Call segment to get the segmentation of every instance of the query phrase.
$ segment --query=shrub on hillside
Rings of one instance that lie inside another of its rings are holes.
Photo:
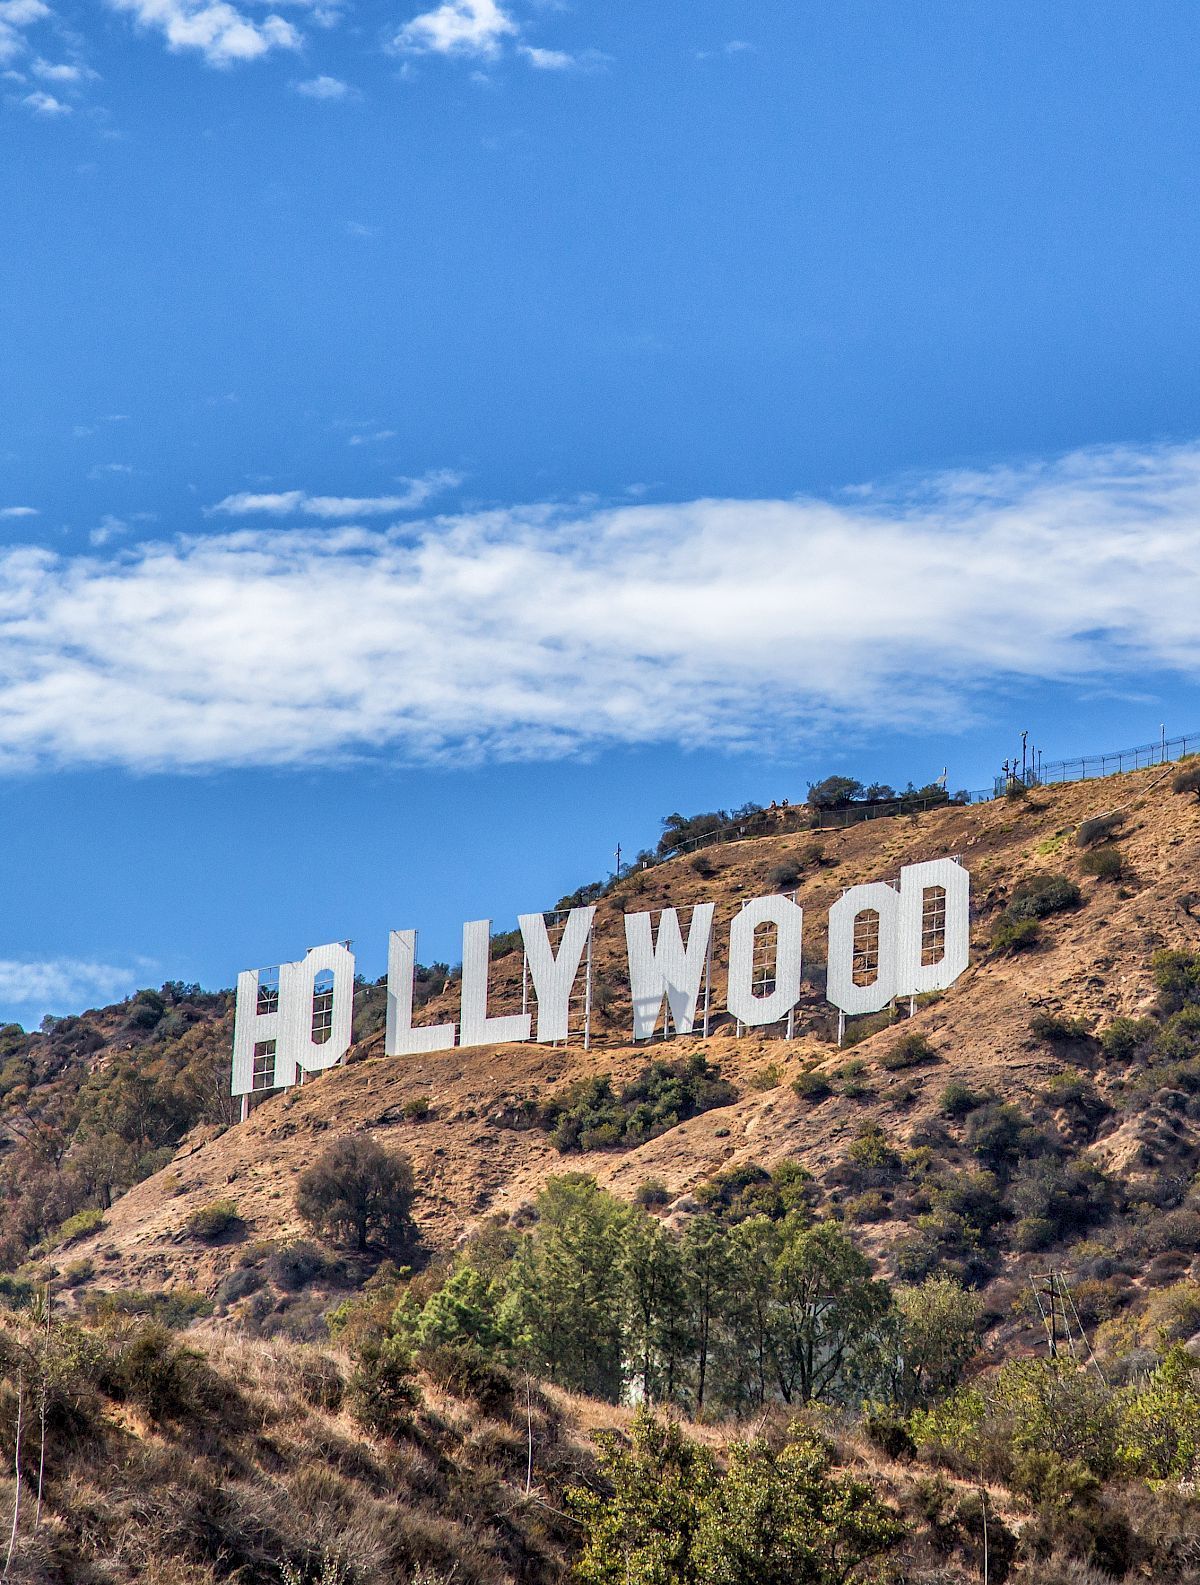
[[[395,1439],[411,1426],[414,1412],[420,1401],[420,1393],[415,1381],[411,1355],[404,1343],[395,1336],[366,1342],[359,1350],[349,1384],[349,1400],[354,1417],[368,1430],[384,1438]]]
[[[1147,1055],[1152,1047],[1158,1032],[1158,1025],[1154,1020],[1119,1017],[1104,1029],[1100,1037],[1102,1051],[1108,1060],[1126,1062]]]
[[[1156,985],[1162,993],[1168,1011],[1176,1011],[1191,1003],[1200,1003],[1200,954],[1181,950],[1161,950],[1154,953],[1151,964]]]
[[[1200,761],[1194,761],[1183,766],[1173,778],[1172,789],[1176,794],[1193,794],[1200,800]]]
[[[619,1091],[614,1089],[610,1075],[599,1075],[575,1082],[549,1098],[539,1111],[538,1124],[549,1132],[556,1148],[563,1153],[578,1150],[633,1148],[698,1114],[732,1103],[737,1093],[705,1056],[698,1053],[680,1061],[654,1061]]]
[[[880,1057],[880,1065],[889,1072],[900,1071],[940,1061],[939,1055],[923,1034],[914,1032],[906,1035]]]
[[[783,861],[768,872],[767,879],[768,885],[778,892],[786,892],[796,887],[801,877],[801,867],[793,858]]]
[[[794,1093],[802,1100],[817,1104],[826,1099],[833,1093],[831,1084],[825,1074],[815,1071],[809,1071],[800,1074],[793,1079],[791,1087]]]
[[[991,949],[999,955],[1012,954],[1032,948],[1040,940],[1040,927],[1038,921],[1032,918],[1014,919],[1006,913],[1000,916],[993,929],[991,937]]]
[[[1068,1044],[1085,1040],[1089,1037],[1089,1031],[1085,1020],[1081,1018],[1065,1018],[1055,1014],[1042,1012],[1034,1015],[1030,1022],[1031,1033],[1037,1038],[1051,1044]]]
[[[220,1199],[197,1208],[190,1213],[184,1224],[186,1232],[203,1242],[215,1242],[230,1233],[241,1229],[244,1225],[236,1203],[231,1199]]]
[[[1076,833],[1076,842],[1079,847],[1085,848],[1112,837],[1124,822],[1124,813],[1114,812],[1090,818],[1080,823]]]
[[[989,1102],[993,1098],[986,1092],[973,1090],[968,1086],[958,1081],[952,1081],[942,1091],[939,1101],[939,1110],[943,1116],[957,1120],[962,1118]]]
[[[316,1231],[347,1242],[360,1252],[365,1252],[374,1238],[393,1250],[405,1247],[412,1239],[413,1172],[408,1157],[388,1151],[366,1136],[348,1136],[330,1145],[298,1179],[295,1204],[301,1217]]]
[[[1094,849],[1084,854],[1080,861],[1079,867],[1081,873],[1106,882],[1115,882],[1121,879],[1123,872],[1123,856],[1116,846],[1106,846]]]
[[[1082,896],[1078,886],[1065,875],[1042,872],[1035,872],[1022,880],[1013,890],[1006,912],[1012,920],[1039,919],[1057,912],[1073,909],[1079,906]]]

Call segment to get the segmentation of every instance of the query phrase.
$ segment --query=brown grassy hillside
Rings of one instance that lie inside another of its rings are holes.
[[[1152,770],[969,808],[951,807],[832,832],[770,836],[710,850],[630,876],[599,905],[596,976],[607,987],[596,1049],[514,1046],[469,1049],[424,1058],[387,1060],[378,1033],[359,1045],[346,1066],[261,1106],[244,1126],[195,1129],[169,1164],[116,1200],[99,1232],[74,1244],[50,1265],[91,1262],[85,1289],[194,1287],[212,1296],[239,1256],[233,1247],[207,1247],[184,1230],[188,1215],[216,1198],[236,1200],[247,1242],[288,1240],[302,1232],[292,1203],[296,1176],[328,1140],[362,1130],[413,1158],[419,1191],[417,1216],[427,1247],[446,1249],[487,1216],[515,1212],[555,1172],[584,1169],[624,1196],[651,1176],[666,1185],[675,1215],[686,1215],[697,1187],[731,1166],[796,1159],[813,1173],[825,1206],[856,1224],[856,1237],[889,1267],[898,1240],[927,1206],[915,1166],[900,1184],[855,1183],[846,1168],[849,1149],[873,1122],[911,1159],[970,1166],[966,1129],[943,1116],[943,1093],[952,1082],[1009,1101],[1048,1120],[1071,1154],[1094,1162],[1120,1181],[1126,1220],[1164,1209],[1160,1187],[1168,1178],[1186,1187],[1200,1160],[1196,1123],[1154,1078],[1107,1062],[1094,1036],[1119,1016],[1139,1016],[1157,1005],[1150,960],[1156,950],[1200,944],[1192,891],[1200,871],[1200,805],[1170,792],[1170,771]],[[621,1036],[628,1023],[621,912],[712,899],[718,901],[715,1007],[722,1005],[725,927],[741,899],[771,890],[771,871],[790,858],[800,865],[811,990],[793,1043],[759,1036],[738,1040],[724,1027],[707,1043],[690,1038],[634,1049]],[[897,1073],[880,1063],[898,1039],[896,1027],[879,1027],[846,1052],[833,1044],[834,1023],[819,991],[827,909],[843,887],[895,875],[902,864],[957,852],[973,874],[972,966],[950,991],[922,1006],[900,1032],[927,1035],[937,1062]],[[633,1149],[560,1155],[540,1129],[503,1126],[515,1110],[599,1070],[628,1080],[654,1056],[682,1056],[703,1049],[737,1089],[737,1102],[693,1118]],[[1047,919],[1034,949],[1000,956],[988,944],[994,922],[1021,879],[1040,870],[1078,879],[1082,906]],[[1119,883],[1081,875],[1077,825],[1118,805],[1127,811],[1118,839],[1125,869]],[[1056,1100],[1052,1080],[1066,1068],[1087,1075],[1105,1110],[1084,1124]],[[495,1011],[515,1005],[521,962],[515,954],[494,964]],[[829,1076],[834,1094],[816,1103],[793,1092],[790,1080],[814,1067]],[[1038,1014],[1083,1022],[1067,1047],[1030,1029]],[[1043,1267],[1065,1250],[1009,1257],[1008,1277],[1022,1265]],[[1167,1250],[1172,1279],[1190,1270],[1194,1250]],[[424,1018],[454,1017],[454,995],[430,1002]],[[407,1102],[428,1099],[427,1117],[406,1119]],[[863,1215],[862,1191],[884,1194]],[[1183,1190],[1165,1208],[1187,1210]]]

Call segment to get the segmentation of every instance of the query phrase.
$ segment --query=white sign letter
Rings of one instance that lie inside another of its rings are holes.
[[[886,1006],[896,994],[896,926],[899,896],[891,886],[882,882],[850,887],[830,910],[829,923],[827,996],[829,1001],[851,1016],[877,1012]],[[860,915],[870,911],[876,913],[878,953],[875,978],[868,984],[856,984],[854,959],[855,925]]]
[[[402,1056],[453,1049],[455,1042],[455,1025],[451,1023],[416,1027],[412,1025],[417,932],[413,930],[391,931],[389,937],[385,1055]]]
[[[900,876],[896,970],[896,994],[912,996],[949,987],[969,965],[969,872],[955,860],[946,858],[903,867]],[[934,962],[924,963],[925,950],[941,950]],[[929,912],[929,937],[925,935],[927,899],[931,904]],[[935,897],[929,898],[930,889],[935,889]],[[936,888],[945,895],[936,897]]]
[[[751,900],[734,919],[730,927],[727,1006],[730,1013],[747,1026],[758,1027],[771,1024],[785,1017],[796,1004],[801,993],[803,910],[788,897],[768,896]],[[773,991],[764,995],[756,994],[753,986],[754,946],[756,926],[771,923],[777,928]]]
[[[260,1069],[265,1073],[268,1058],[271,1066],[271,1084],[260,1084],[259,1088],[274,1088],[281,1084],[278,1074],[280,1036],[279,985],[264,985],[260,997],[260,980],[264,970],[248,970],[238,974],[235,1016],[231,1094],[237,1097],[254,1092],[255,1050],[260,1047],[261,1057]]]
[[[707,903],[694,905],[686,949],[683,943],[676,909],[661,911],[657,942],[653,938],[650,913],[626,914],[625,925],[634,1020],[634,1040],[644,1040],[653,1036],[665,994],[673,1023],[679,1034],[692,1032],[702,979],[708,960],[714,905]]]
[[[489,1018],[487,1010],[490,952],[491,920],[481,920],[463,924],[463,960],[461,1000],[460,1044],[464,1047],[490,1043],[527,1041],[530,1037],[532,1019],[527,1013]]]
[[[595,907],[571,909],[567,919],[556,956],[549,942],[544,914],[523,914],[518,917],[526,958],[538,1004],[537,1041],[546,1043],[569,1038],[569,1001],[592,926]]]

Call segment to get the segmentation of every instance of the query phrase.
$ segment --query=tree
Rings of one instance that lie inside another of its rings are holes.
[[[620,1265],[625,1311],[624,1346],[634,1368],[644,1401],[673,1393],[680,1372],[686,1304],[681,1260],[676,1246],[655,1218],[642,1211],[627,1218],[621,1241]]]
[[[629,1209],[584,1174],[567,1174],[551,1179],[535,1204],[539,1222],[518,1248],[503,1321],[516,1335],[533,1369],[561,1386],[616,1400],[622,1385],[620,1241]]]
[[[772,1347],[778,1385],[785,1402],[807,1402],[829,1396],[846,1386],[892,1302],[887,1285],[871,1280],[869,1263],[837,1225],[829,1221],[809,1228],[794,1211],[784,1218],[782,1246],[775,1262],[775,1306]]]
[[[895,1396],[906,1409],[928,1402],[956,1387],[963,1367],[977,1348],[982,1310],[980,1299],[947,1276],[935,1276],[916,1286],[899,1287],[895,1293],[899,1324],[898,1370]]]
[[[864,791],[863,783],[853,778],[834,775],[814,784],[810,784],[808,790],[808,803],[811,808],[819,810],[842,808],[863,797]]]
[[[627,1448],[613,1431],[597,1434],[600,1472],[610,1489],[606,1495],[584,1487],[568,1491],[568,1505],[584,1524],[586,1540],[576,1567],[576,1577],[585,1585],[698,1585],[692,1555],[705,1504],[718,1478],[711,1453],[683,1436],[677,1424],[658,1421],[643,1405],[636,1414]]]
[[[363,1135],[350,1135],[331,1144],[299,1178],[296,1193],[296,1210],[314,1230],[351,1243],[360,1252],[366,1252],[374,1234],[389,1248],[402,1247],[413,1235],[411,1208],[414,1197],[413,1170],[407,1157],[387,1150]]]
[[[859,1575],[863,1565],[894,1546],[904,1532],[894,1513],[876,1498],[868,1482],[832,1475],[829,1447],[813,1438],[803,1435],[776,1453],[763,1441],[733,1444],[727,1473],[706,1502],[694,1549],[698,1566],[696,1578],[705,1585],[844,1585]]]
[[[684,1273],[696,1351],[696,1411],[703,1409],[715,1332],[726,1298],[726,1287],[730,1272],[728,1236],[717,1220],[709,1214],[693,1218],[688,1227],[683,1242]]]
[[[612,1432],[599,1434],[600,1471],[608,1492],[576,1488],[568,1493],[568,1503],[585,1527],[585,1544],[575,1572],[582,1585],[845,1585],[861,1575],[862,1566],[894,1545],[903,1531],[895,1516],[864,1481],[833,1474],[829,1447],[808,1436],[797,1437],[777,1453],[762,1441],[732,1444],[727,1472],[721,1475],[710,1452],[684,1437],[677,1425],[659,1422],[642,1407],[635,1418],[628,1446]]]

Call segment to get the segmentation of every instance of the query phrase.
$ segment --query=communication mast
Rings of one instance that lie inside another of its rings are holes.
[[[1057,1269],[1047,1273],[1032,1275],[1030,1281],[1036,1304],[1047,1335],[1049,1354],[1052,1359],[1067,1357],[1078,1365],[1090,1365],[1103,1383],[1105,1378],[1088,1339],[1063,1273]]]

